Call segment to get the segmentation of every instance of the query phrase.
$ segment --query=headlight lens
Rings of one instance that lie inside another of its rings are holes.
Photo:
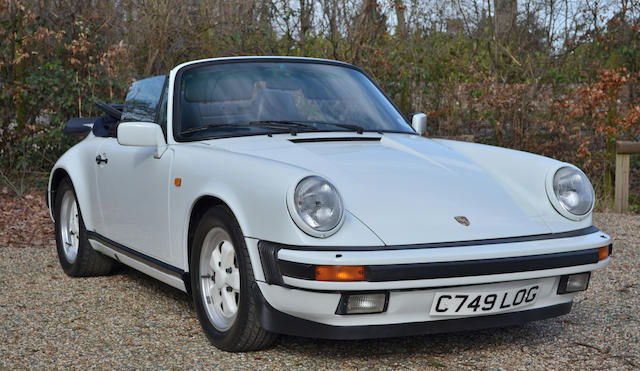
[[[332,230],[338,226],[342,220],[343,214],[343,205],[342,200],[335,187],[325,179],[317,176],[310,176],[300,181],[295,190],[294,197],[294,203],[296,211],[302,220],[310,227],[314,230],[320,232],[327,232]]]
[[[557,170],[553,179],[553,188],[555,195],[562,207],[572,214],[579,216],[585,215],[591,210],[594,203],[594,193],[591,184],[585,174],[576,168],[566,166]]]

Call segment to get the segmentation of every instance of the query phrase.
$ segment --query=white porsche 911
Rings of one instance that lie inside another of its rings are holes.
[[[52,170],[46,196],[55,225],[57,249],[62,268],[70,277],[106,274],[119,261],[191,295],[204,332],[215,346],[230,352],[267,348],[279,333],[318,338],[352,339],[402,336],[520,324],[569,313],[575,293],[587,289],[591,272],[608,265],[612,239],[592,225],[594,190],[584,173],[572,165],[536,155],[484,145],[424,137],[427,116],[417,113],[407,120],[362,69],[349,64],[321,59],[270,57],[204,59],[176,66],[168,75],[139,80],[131,86],[123,106],[98,102],[104,117],[71,119],[67,131],[90,134],[60,158]]]

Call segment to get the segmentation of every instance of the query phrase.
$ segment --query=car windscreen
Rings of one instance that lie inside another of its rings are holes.
[[[178,113],[176,117],[175,133],[178,140],[191,140],[292,131],[343,131],[347,130],[414,133],[412,129],[394,106],[366,75],[356,69],[339,65],[308,62],[243,62],[206,65],[193,68],[183,71],[179,84]]]

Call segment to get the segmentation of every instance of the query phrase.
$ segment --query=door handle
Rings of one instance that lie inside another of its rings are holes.
[[[108,164],[108,159],[105,157],[104,159],[101,155],[97,155],[95,159],[95,160],[98,165],[102,163]]]

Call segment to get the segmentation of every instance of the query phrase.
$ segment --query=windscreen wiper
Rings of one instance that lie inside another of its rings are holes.
[[[180,132],[180,135],[186,135],[208,130],[212,128],[227,127],[253,127],[255,126],[284,131],[290,131],[293,135],[297,134],[296,128],[301,128],[313,130],[318,130],[314,126],[305,124],[286,121],[276,121],[267,120],[263,121],[254,121],[246,123],[217,123],[200,126],[184,130]]]
[[[362,127],[357,125],[351,124],[336,123],[332,122],[318,121],[289,121],[292,123],[300,125],[308,125],[312,123],[317,124],[331,125],[343,128],[357,132],[358,134],[362,134],[365,130],[366,129]]]
[[[359,134],[364,134],[362,133],[366,130],[362,127],[357,125],[349,124],[336,123],[328,122],[320,122],[318,123],[324,124],[331,125],[355,131]]]
[[[188,129],[186,129],[180,132],[180,135],[185,135],[192,134],[198,132],[205,131],[212,128],[225,127],[236,127],[243,126],[242,124],[220,123],[216,123],[214,124],[209,124],[192,128]]]
[[[298,121],[286,120],[261,120],[259,121],[252,121],[247,124],[251,125],[260,126],[272,128],[279,128],[288,129],[295,128],[313,130],[317,130],[317,128],[313,125]]]
[[[282,124],[286,124],[290,126],[294,126],[300,128],[315,130],[318,130],[318,128],[311,124],[322,124],[335,126],[343,128],[357,132],[358,134],[362,134],[366,129],[358,125],[319,121],[307,121],[285,120],[266,120],[264,121],[255,121],[250,123]]]

